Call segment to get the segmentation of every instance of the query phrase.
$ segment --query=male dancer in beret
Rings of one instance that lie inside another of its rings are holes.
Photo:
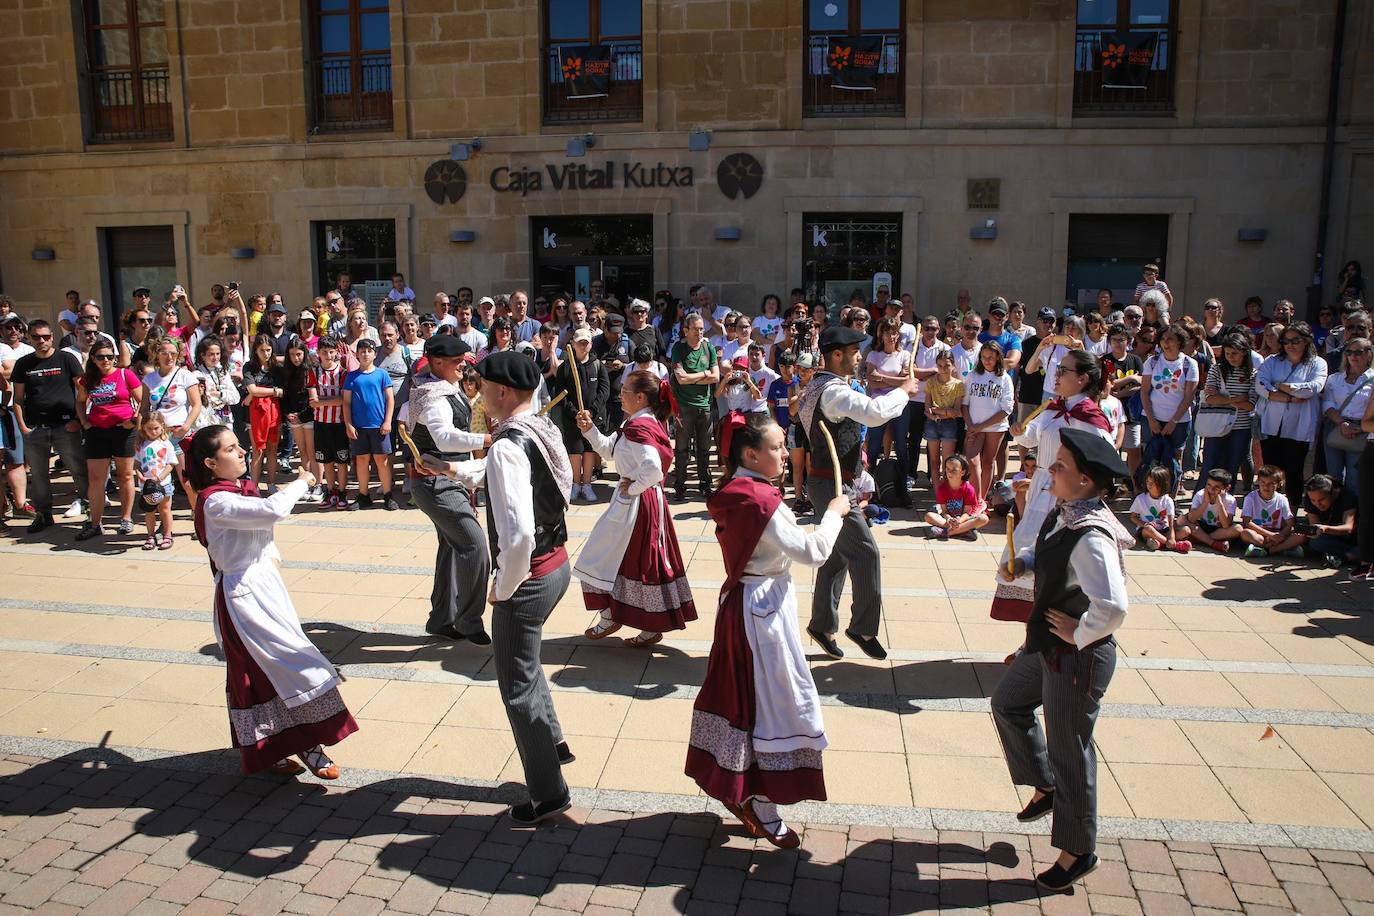
[[[902,414],[918,385],[913,378],[875,399],[853,389],[847,380],[856,374],[860,357],[860,346],[868,337],[851,327],[827,327],[820,335],[819,347],[823,364],[799,399],[799,414],[810,444],[806,490],[813,505],[825,506],[836,496],[835,485],[837,474],[852,502],[858,498],[852,485],[862,469],[862,426],[877,427]],[[877,638],[881,615],[881,581],[879,548],[860,511],[847,514],[830,558],[816,573],[811,620],[805,630],[831,659],[844,657],[834,637],[839,627],[838,607],[847,573],[852,573],[853,599],[851,622],[845,633],[868,656],[882,661],[888,655]],[[834,440],[840,467],[833,467],[825,437],[819,427],[823,421]]]
[[[493,607],[492,637],[497,679],[524,771],[530,801],[512,807],[508,814],[517,824],[530,825],[569,808],[571,799],[559,766],[574,759],[562,735],[540,659],[542,626],[569,585],[571,573],[567,554],[565,514],[572,488],[572,470],[558,430],[549,419],[535,415],[531,402],[541,378],[535,363],[520,352],[501,351],[490,354],[479,364],[484,404],[493,435],[486,459],[453,464],[450,471],[466,484],[474,487],[484,480],[488,491],[487,529],[496,570],[489,597]]]
[[[460,383],[469,346],[455,335],[435,335],[425,342],[426,371],[414,377],[408,401],[398,418],[404,422],[421,454],[415,456],[416,478],[412,481],[415,503],[436,527],[438,545],[427,633],[486,646],[492,642],[483,626],[487,581],[491,571],[487,542],[476,517],[468,489],[446,475],[424,474],[424,459],[452,462],[471,459],[471,452],[489,447],[491,436],[469,431],[472,411]]]

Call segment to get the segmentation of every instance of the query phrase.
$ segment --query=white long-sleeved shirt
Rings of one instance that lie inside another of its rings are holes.
[[[661,459],[657,450],[646,444],[633,442],[621,434],[606,436],[594,426],[582,434],[604,461],[614,460],[617,472],[622,480],[628,480],[627,496],[635,497],[661,482],[664,478]],[[652,410],[644,409],[631,416],[627,422],[644,417],[653,417]]]
[[[1262,435],[1310,442],[1316,440],[1321,393],[1326,383],[1327,367],[1325,361],[1317,357],[1295,364],[1281,355],[1269,356],[1261,365],[1256,378],[1256,388],[1260,401],[1256,412],[1260,418]],[[1288,385],[1295,402],[1270,401],[1270,395],[1280,383]]]
[[[418,424],[424,426],[440,450],[451,453],[468,453],[485,448],[485,435],[460,429],[454,424],[451,407],[446,398],[431,398],[423,413],[418,419]],[[404,418],[398,412],[398,421],[409,423],[409,402],[401,408],[405,413]]]
[[[219,572],[226,575],[241,572],[258,563],[282,560],[275,545],[273,529],[275,523],[289,516],[293,507],[307,491],[305,480],[297,479],[279,489],[274,495],[264,498],[244,496],[236,493],[222,492],[212,494],[206,501],[205,512],[209,555]]]
[[[1079,586],[1089,600],[1089,607],[1079,620],[1074,633],[1074,641],[1079,650],[1114,633],[1124,621],[1128,607],[1128,597],[1119,551],[1111,536],[1100,529],[1091,529],[1074,545],[1066,573],[1076,579]],[[1028,571],[1034,569],[1035,549],[1033,545],[1017,553]],[[1057,520],[1052,533],[1057,532],[1064,526]]]
[[[829,558],[842,527],[843,519],[837,514],[827,511],[814,531],[808,532],[799,525],[791,509],[784,503],[779,503],[745,568],[744,575],[773,577],[788,574],[791,561],[814,567],[822,566]],[[741,469],[735,476],[763,477],[745,469]]]
[[[1010,373],[1004,372],[999,376],[979,370],[965,378],[964,404],[968,409],[969,418],[974,425],[984,423],[999,412],[1006,415],[991,426],[983,432],[1006,432],[1009,428],[1009,417],[1014,411],[1014,391]]]
[[[848,383],[841,380],[841,384],[829,384],[821,393],[817,407],[825,418],[832,421],[850,419],[869,427],[879,426],[901,415],[905,409],[909,399],[903,389],[894,389],[873,399],[864,393],[853,390]]]
[[[486,486],[490,510],[497,537],[497,554],[492,558],[497,568],[493,586],[493,594],[496,601],[508,600],[529,576],[535,541],[534,503],[530,497],[532,472],[528,459],[520,446],[509,439],[497,439],[488,450],[486,457],[457,463],[457,479],[468,487]],[[519,413],[532,412],[527,408]]]

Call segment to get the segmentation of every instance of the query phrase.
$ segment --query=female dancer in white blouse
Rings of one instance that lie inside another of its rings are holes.
[[[187,477],[197,492],[195,527],[197,538],[208,550],[215,581],[215,633],[227,663],[227,696],[233,745],[240,751],[242,772],[250,774],[266,770],[282,775],[296,775],[305,769],[290,758],[297,755],[319,779],[338,779],[340,769],[322,750],[358,730],[337,689],[341,680],[335,668],[305,636],[279,570],[281,558],[273,540],[273,528],[316,481],[307,470],[271,497],[261,498],[252,479],[241,479],[246,470],[245,454],[229,426],[213,425],[194,434],[187,458]]]
[[[641,632],[624,642],[633,647],[648,647],[660,641],[665,631],[681,629],[697,615],[662,484],[673,462],[673,447],[663,423],[672,410],[668,386],[649,371],[634,371],[625,379],[619,399],[627,420],[618,433],[606,437],[595,427],[591,411],[581,411],[576,418],[579,429],[604,461],[614,460],[620,481],[608,508],[593,528],[572,572],[582,583],[585,606],[601,615],[585,635],[594,641],[607,637],[624,626],[636,626]]]

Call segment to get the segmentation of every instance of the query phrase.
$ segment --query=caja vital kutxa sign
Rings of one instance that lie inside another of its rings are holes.
[[[622,162],[607,161],[603,166],[576,164],[547,165],[543,170],[521,167],[499,167],[490,172],[490,186],[495,191],[525,195],[546,190],[560,191],[609,190],[619,187],[627,189],[683,187],[693,187],[694,173],[692,166],[675,166],[660,162],[654,165],[636,162]]]

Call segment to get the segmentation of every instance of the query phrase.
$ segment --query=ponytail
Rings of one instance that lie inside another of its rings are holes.
[[[653,373],[645,370],[637,369],[626,378],[623,387],[633,393],[647,398],[648,406],[660,423],[666,424],[668,418],[674,412],[670,388]]]
[[[729,451],[724,460],[724,469],[719,485],[723,484],[733,477],[741,466],[743,453],[746,448],[761,448],[769,431],[777,426],[771,414],[766,412],[750,412],[747,416],[745,424],[735,429],[732,434]]]

